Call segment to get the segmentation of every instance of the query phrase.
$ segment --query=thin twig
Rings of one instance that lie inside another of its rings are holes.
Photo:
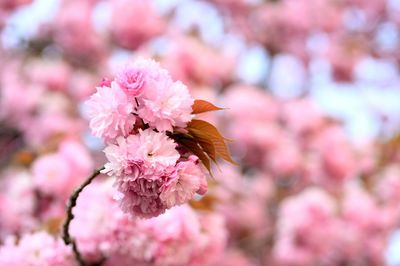
[[[84,260],[79,250],[78,249],[75,239],[70,239],[70,244],[71,242],[73,252],[75,256],[75,258],[78,262],[80,266],[89,266],[89,263]]]
[[[63,233],[62,237],[66,245],[72,244],[72,249],[76,259],[79,263],[82,266],[89,266],[89,265],[82,257],[77,247],[77,245],[74,239],[70,236],[69,231],[69,227],[71,222],[74,218],[73,212],[72,211],[73,209],[76,205],[79,195],[87,185],[89,185],[94,179],[96,177],[100,174],[100,171],[104,169],[104,166],[94,171],[93,172],[71,195],[68,202],[67,209],[67,216],[66,220],[63,225]]]

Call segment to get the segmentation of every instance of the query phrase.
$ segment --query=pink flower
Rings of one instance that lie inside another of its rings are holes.
[[[155,241],[156,247],[153,257],[156,265],[187,265],[192,254],[196,251],[195,248],[199,246],[197,241],[200,241],[201,225],[198,217],[194,211],[188,206],[181,206],[169,210],[164,214],[158,217],[142,221],[137,225]]]
[[[243,85],[236,85],[229,87],[224,98],[225,100],[225,104],[227,107],[231,107],[230,113],[234,116],[235,119],[240,120],[240,119],[247,120],[255,121],[260,120],[264,122],[274,121],[278,117],[279,113],[279,109],[278,102],[258,88],[253,86]],[[243,108],[233,108],[238,106]]]
[[[117,138],[117,143],[108,145],[104,151],[108,161],[105,165],[105,170],[101,171],[113,176],[132,175],[136,178],[139,173],[140,167],[156,167],[161,168],[175,165],[180,156],[176,148],[176,143],[171,139],[162,133],[158,133],[150,129],[143,130],[145,131],[140,130],[138,135],[129,135],[126,139],[122,137]]]
[[[120,193],[117,196],[119,202],[121,207],[124,212],[144,217],[150,217],[158,215],[165,211],[167,207],[165,203],[161,201],[159,196],[161,186],[175,174],[175,165],[180,156],[176,148],[176,143],[164,134],[156,132],[151,129],[147,129],[143,131],[141,129],[137,135],[131,135],[126,138],[120,137],[117,140],[117,144],[110,144],[104,151],[109,161],[105,166],[103,172],[116,178],[115,185]]]
[[[281,139],[278,140],[276,146],[271,149],[271,153],[266,162],[266,163],[275,175],[282,178],[295,175],[301,172],[302,167],[302,157],[301,152],[298,147],[296,142],[289,137],[281,136]]]
[[[32,166],[33,182],[37,189],[47,195],[50,195],[58,197],[63,200],[72,192],[73,188],[79,184],[91,171],[93,167],[93,162],[87,150],[78,142],[74,140],[64,140],[60,145],[59,151],[50,154],[46,154],[39,157],[34,161]]]
[[[180,265],[195,266],[212,265],[222,255],[226,245],[226,240],[227,234],[222,217],[217,214],[201,213],[197,213],[188,206],[184,205],[169,210],[158,217],[150,219],[121,224],[115,235],[118,236],[113,243],[111,255],[107,261],[105,266],[154,265],[152,266]]]
[[[206,188],[202,187],[202,184],[206,184],[206,178],[203,172],[198,164],[198,158],[192,158],[187,161],[179,162],[176,167],[176,174],[172,175],[171,179],[162,186],[160,196],[161,200],[165,203],[168,208],[185,203],[193,197],[195,193],[200,191],[203,195],[206,191]]]
[[[192,106],[194,101],[185,85],[179,81],[173,82],[167,71],[161,68],[159,64],[152,60],[140,59],[130,66],[126,66],[117,76],[115,81],[111,83],[111,87],[98,87],[96,92],[87,103],[89,110],[90,124],[93,134],[106,140],[106,142],[112,142],[116,137],[121,136],[126,137],[132,129],[135,121],[134,112],[136,114],[153,128],[159,131],[172,131],[173,127],[184,127],[191,119]]]
[[[394,209],[379,203],[364,189],[355,185],[347,188],[344,194],[344,198],[342,204],[342,226],[344,233],[338,235],[341,247],[347,260],[356,260],[358,264],[385,265],[385,252],[387,248],[387,240],[389,236],[397,226],[398,216],[398,208]]]
[[[112,0],[111,29],[113,36],[119,45],[128,49],[135,49],[153,37],[161,33],[161,32],[165,26],[161,17],[157,14],[152,2],[146,1]],[[141,23],[125,23],[131,19],[135,18],[136,21]]]
[[[198,215],[200,221],[201,231],[201,238],[197,239],[197,243],[195,246],[195,250],[188,265],[192,266],[215,265],[219,265],[218,260],[222,257],[226,247],[228,235],[228,233],[225,227],[225,219],[219,213],[203,213],[202,215]],[[205,253],[208,256],[204,256]]]
[[[164,202],[161,201],[160,196],[160,189],[162,186],[173,172],[174,168],[173,167],[165,168],[164,166],[156,167],[147,167],[143,164],[139,163],[134,167],[137,167],[140,174],[138,176],[124,175],[116,178],[115,185],[119,193],[116,198],[121,208],[124,212],[138,217],[149,218],[157,216],[164,212],[167,208]]]
[[[204,194],[208,186],[204,174],[194,162],[198,158],[185,161],[179,160],[181,156],[177,149],[177,144],[164,131],[172,131],[173,127],[184,127],[191,118],[192,106],[194,101],[185,85],[178,81],[174,83],[167,71],[161,68],[159,64],[152,60],[139,59],[134,64],[127,66],[117,76],[115,81],[111,82],[111,87],[99,87],[96,92],[88,102],[91,128],[94,134],[104,138],[109,144],[104,151],[108,160],[102,172],[115,177],[115,186],[118,191],[116,197],[122,210],[127,213],[141,217],[153,217],[163,213],[166,209],[178,204],[182,204],[189,200],[196,192]],[[140,128],[133,129],[134,121],[142,120],[151,127],[144,130]]]
[[[105,49],[105,45],[100,35],[96,32],[95,27],[92,21],[92,14],[94,5],[94,1],[86,1],[72,0],[70,1],[62,1],[54,22],[52,23],[54,34],[54,42],[61,47],[70,58],[81,63],[85,63],[92,62],[96,59],[100,59]]]
[[[143,131],[139,131],[139,135],[135,135],[139,137],[139,144],[140,144],[136,153],[137,159],[142,161],[153,166],[159,164],[164,166],[168,166],[175,165],[180,156],[176,149],[177,144],[171,139],[163,133],[158,133],[150,129],[148,129]]]
[[[71,234],[77,239],[78,245],[87,260],[91,262],[95,261],[103,255],[107,257],[104,266],[152,265],[156,266],[175,265],[210,265],[223,254],[226,245],[227,235],[224,220],[220,215],[211,213],[198,213],[185,205],[170,209],[160,216],[150,219],[133,219],[120,211],[116,201],[112,199],[112,188],[108,182],[99,181],[94,183],[83,191],[74,210],[75,218],[71,224]],[[205,252],[209,256],[204,256]]]
[[[310,100],[302,99],[301,100],[291,101],[284,104],[282,112],[283,112],[283,118],[287,124],[288,128],[292,131],[297,134],[301,134],[313,132],[317,130],[322,126],[323,122],[323,116],[316,107]],[[305,116],[308,119],[304,119]]]
[[[191,119],[192,106],[194,101],[185,85],[179,81],[173,82],[169,76],[163,75],[156,79],[152,79],[152,83],[147,85],[139,101],[138,115],[153,128],[155,128],[160,131],[172,131],[172,127],[176,126],[179,127],[184,127]]]
[[[79,136],[82,131],[84,124],[82,120],[72,117],[64,111],[47,110],[38,115],[30,118],[24,121],[21,127],[25,134],[25,138],[30,145],[35,146],[45,145],[52,137],[59,135],[75,137]]]
[[[73,210],[75,217],[72,221],[70,227],[70,233],[77,241],[79,248],[86,260],[91,262],[98,261],[102,255],[107,256],[110,252],[111,245],[116,245],[115,240],[112,235],[114,230],[122,225],[118,224],[120,220],[124,215],[113,198],[113,192],[111,180],[105,180],[107,181],[94,182],[83,191],[78,198],[77,205]]]
[[[391,217],[386,206],[380,206],[372,196],[372,195],[360,187],[353,186],[355,187],[349,187],[345,192],[343,203],[343,216],[349,224],[353,224],[357,229],[361,230],[370,231],[370,236],[373,234],[380,234],[388,231],[396,224],[393,216]]]
[[[98,85],[98,78],[88,71],[80,70],[75,70],[69,81],[68,93],[77,101],[81,101],[85,100],[96,91],[95,87],[97,83]],[[111,82],[109,82],[106,86],[104,82],[97,86],[103,87],[105,86],[110,87],[111,86]]]
[[[235,59],[233,55],[229,53],[229,49],[225,50],[220,48],[212,47],[206,45],[197,38],[179,35],[177,36],[171,35],[172,39],[167,52],[160,63],[169,70],[174,79],[178,79],[181,80],[187,84],[191,84],[193,83],[212,86],[229,81],[234,73]]]
[[[78,185],[78,183],[82,181],[82,179],[89,175],[93,168],[93,160],[90,155],[88,150],[79,142],[75,140],[64,140],[59,147],[58,153],[68,162],[70,169],[72,169],[72,173],[73,177],[71,177],[71,181],[73,184],[73,186]]]
[[[129,95],[135,97],[140,96],[146,88],[161,86],[157,83],[169,82],[171,78],[167,71],[161,68],[159,64],[153,60],[148,60],[140,58],[131,65],[126,65],[118,74],[117,72],[116,81],[125,92]]]
[[[121,136],[116,139],[116,144],[111,144],[107,146],[104,150],[104,152],[108,160],[108,161],[105,165],[105,169],[101,171],[111,176],[119,176],[123,174],[133,174],[136,169],[132,163],[135,157],[135,153],[140,146],[139,139],[137,135],[130,135],[126,138]]]
[[[10,170],[3,173],[0,179],[0,242],[6,236],[10,234],[25,233],[37,227],[37,221],[34,215],[36,205],[36,201],[34,187],[32,183],[32,177],[27,172],[23,171]]]
[[[21,120],[25,121],[29,115],[37,106],[41,98],[43,97],[44,89],[41,87],[31,83],[27,84],[23,81],[18,73],[21,73],[21,67],[18,63],[10,61],[12,62],[7,62],[7,68],[3,68],[0,77],[1,90],[0,105],[0,118],[9,121],[15,121],[18,125],[21,124]]]
[[[0,247],[0,265],[9,266],[73,266],[77,265],[73,257],[70,247],[65,246],[61,239],[57,239],[45,232],[36,232],[38,233],[23,235],[18,241],[14,236],[7,239],[4,245]]]
[[[145,74],[137,70],[133,69],[129,69],[125,68],[124,71],[117,76],[116,80],[121,87],[127,94],[135,97],[140,95],[143,92],[145,80]]]
[[[55,153],[53,154],[44,155],[40,157],[34,162],[32,167],[33,177],[33,181],[36,187],[41,191],[47,194],[53,195],[57,195],[61,194],[64,195],[70,193],[65,191],[67,186],[69,188],[70,177],[73,171],[66,159],[59,154]]]
[[[107,142],[111,142],[119,136],[127,136],[132,129],[135,122],[135,117],[132,113],[134,112],[134,104],[128,100],[127,96],[116,82],[112,82],[110,87],[97,87],[97,92],[86,102],[88,109],[88,114],[90,118],[90,125],[93,135],[103,138]]]
[[[267,199],[273,195],[273,185],[271,179],[265,176],[255,175],[249,178],[240,172],[240,168],[227,164],[220,165],[221,172],[217,172],[215,178],[218,184],[210,189],[211,197],[217,198],[215,209],[224,216],[228,227],[230,231],[230,237],[236,239],[236,237],[240,237],[244,234],[255,235],[260,238],[270,233],[271,227],[269,224],[267,212],[264,207]],[[246,216],[236,215],[239,213],[246,213]]]
[[[336,219],[335,215],[336,207],[333,198],[318,188],[309,188],[298,195],[287,198],[283,201],[280,207],[279,218],[277,225],[278,230],[277,235],[277,239],[273,251],[273,255],[277,261],[284,265],[309,265],[318,264],[322,261],[330,256],[337,236]]]
[[[195,163],[191,161],[184,162],[180,162],[175,166],[164,166],[160,164],[150,165],[140,161],[131,163],[137,170],[132,171],[133,175],[124,175],[116,177],[115,185],[118,191],[116,198],[122,210],[126,213],[140,217],[149,218],[159,215],[169,208],[186,202],[191,199],[196,192],[205,193],[205,175]]]
[[[358,173],[359,169],[357,160],[355,152],[353,147],[350,142],[347,138],[344,132],[339,126],[333,126],[328,128],[321,132],[320,141],[320,146],[323,163],[324,168],[327,174],[331,176],[334,181],[343,182],[347,178],[351,177]]]

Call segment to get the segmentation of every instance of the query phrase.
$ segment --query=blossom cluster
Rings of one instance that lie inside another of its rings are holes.
[[[21,265],[26,266],[55,266],[53,265],[62,266],[78,266],[73,257],[71,248],[66,246],[61,239],[52,236],[43,230],[32,234],[27,234],[17,241],[16,237],[11,237],[7,238],[4,245],[0,249],[0,265],[15,266]]]
[[[104,152],[108,160],[102,172],[115,177],[115,185],[118,191],[116,196],[124,212],[147,218],[159,215],[167,209],[184,203],[191,199],[195,193],[204,194],[207,189],[206,176],[201,167],[198,157],[178,145],[171,137],[175,130],[184,129],[186,125],[192,118],[192,106],[194,101],[185,85],[179,81],[173,81],[167,71],[161,68],[159,64],[151,60],[138,59],[133,65],[128,65],[118,73],[113,81],[103,80],[97,91],[87,102],[91,130],[95,136],[101,137],[107,145]]]
[[[112,180],[100,181],[95,182],[86,188],[79,198],[74,213],[76,217],[71,223],[71,233],[76,237],[77,243],[84,257],[90,262],[98,261],[104,255],[107,259],[104,265],[110,266],[147,265],[213,265],[223,253],[227,240],[227,236],[223,216],[208,212],[195,212],[189,205],[181,205],[166,211],[163,215],[149,219],[133,219],[120,210],[116,201],[113,197]],[[207,251],[207,256],[202,255]]]
[[[93,162],[89,154],[82,144],[75,140],[64,140],[59,144],[59,148],[56,152],[48,153],[37,158],[32,165],[33,182],[37,190],[48,196],[52,196],[56,195],[61,198],[66,199],[76,186],[89,174],[93,167]]]

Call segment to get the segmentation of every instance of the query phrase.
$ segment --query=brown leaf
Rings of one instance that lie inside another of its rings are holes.
[[[219,132],[217,128],[213,125],[206,121],[197,119],[193,119],[192,121],[188,123],[187,127],[189,131],[193,129],[197,130],[204,134],[206,134],[210,136],[214,136],[215,137],[224,139],[224,138]]]
[[[228,148],[225,142],[221,139],[214,141],[214,146],[217,154],[219,155],[225,160],[235,165],[237,165],[237,163],[232,159]]]
[[[207,101],[203,100],[195,100],[193,105],[192,106],[192,110],[193,108],[192,114],[197,114],[206,112],[213,111],[223,110],[223,108],[218,107]]]
[[[200,142],[211,142],[214,147],[215,151],[215,155],[220,157],[229,162],[236,165],[237,163],[232,159],[224,138],[220,133],[216,127],[206,121],[193,119],[188,125],[188,129],[191,134]]]
[[[44,224],[43,225],[44,229],[49,233],[53,235],[58,235],[62,227],[65,217],[61,216],[58,217],[52,217],[46,220]]]
[[[213,142],[207,139],[197,139],[198,143],[206,154],[215,162],[216,162],[216,151]]]
[[[188,149],[195,155],[199,158],[202,163],[210,173],[211,175],[211,166],[210,161],[208,157],[195,140],[188,139],[186,138],[182,138],[184,139],[180,139],[179,143],[180,143]]]
[[[14,155],[13,161],[14,161],[19,164],[26,166],[29,166],[34,161],[35,157],[34,153],[28,150],[22,150],[20,151]]]
[[[195,129],[189,129],[189,132],[192,136],[195,141],[199,143],[199,144],[206,153],[214,160],[216,159],[217,155],[214,145],[213,137],[208,134],[208,133]]]
[[[193,208],[197,210],[209,211],[213,210],[214,207],[217,202],[218,204],[218,200],[215,196],[208,194],[201,198],[201,200],[191,200],[189,201],[189,205]]]

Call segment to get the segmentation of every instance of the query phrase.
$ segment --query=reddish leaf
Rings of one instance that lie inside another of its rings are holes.
[[[192,134],[186,134],[182,137],[187,138],[189,138],[194,141],[198,143],[205,153],[215,162],[216,160],[216,153],[215,149],[214,144],[210,139],[208,134],[204,134],[200,131],[195,129],[190,129],[190,131],[188,131]]]
[[[209,194],[205,194],[200,200],[193,200],[189,201],[189,205],[193,208],[197,210],[203,210],[208,211],[212,210],[216,203],[218,203],[218,199],[214,196]]]
[[[25,166],[29,166],[34,161],[35,157],[35,156],[33,153],[33,152],[26,150],[22,150],[20,151],[14,155],[13,159],[15,162]]]
[[[216,127],[208,122],[207,122],[203,120],[193,119],[192,121],[188,123],[187,127],[189,131],[193,129],[197,130],[203,135],[213,136],[219,138],[223,139],[225,138],[221,135]]]
[[[185,138],[179,140],[179,142],[188,149],[195,155],[199,158],[202,163],[210,173],[211,175],[211,166],[210,161],[208,157],[195,140],[192,140]]]
[[[43,225],[44,229],[49,233],[53,235],[56,235],[60,233],[60,230],[64,221],[65,217],[61,217],[63,216],[59,217],[55,217],[47,219]]]
[[[193,108],[192,114],[197,114],[212,111],[216,111],[224,109],[219,107],[218,107],[207,101],[203,100],[195,100],[193,105],[192,106],[192,110]]]
[[[214,141],[214,146],[217,154],[219,155],[225,160],[235,165],[237,165],[237,163],[232,159],[228,148],[225,142],[221,139]]]
[[[216,151],[214,145],[212,141],[207,139],[197,139],[198,144],[202,147],[203,151],[215,162],[216,162]]]
[[[224,138],[219,132],[217,128],[211,124],[207,122],[202,120],[198,120],[194,119],[188,125],[188,129],[191,134],[199,141],[207,142],[211,142],[214,147],[216,155],[233,164],[236,164],[231,157],[227,146],[224,140]]]

